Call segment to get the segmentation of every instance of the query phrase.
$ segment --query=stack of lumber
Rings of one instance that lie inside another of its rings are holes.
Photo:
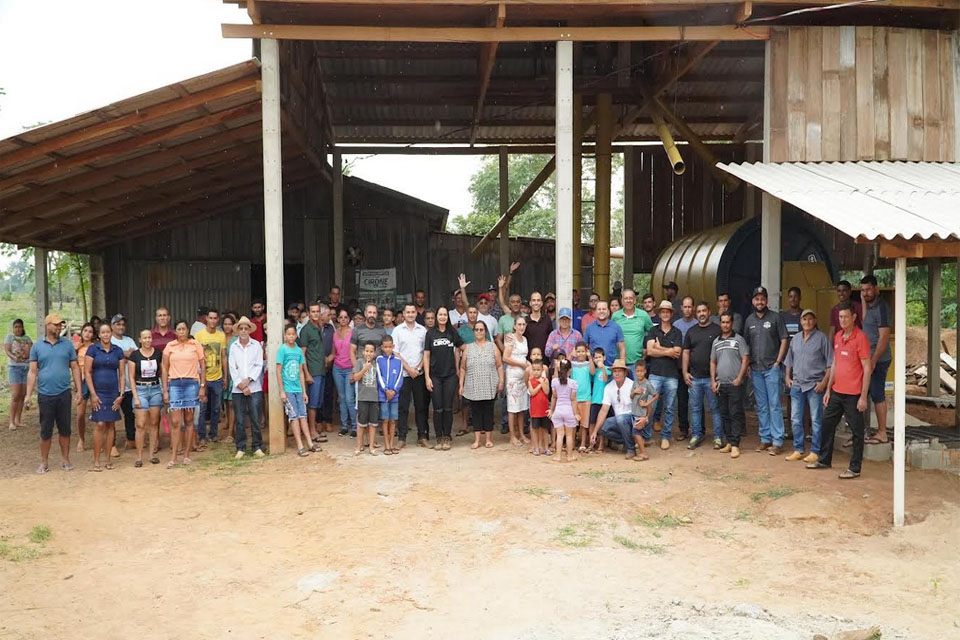
[[[957,360],[947,353],[941,352],[939,365],[941,389],[952,395],[956,393]],[[922,363],[917,366],[907,370],[907,383],[922,386],[927,386],[928,367],[927,363]]]

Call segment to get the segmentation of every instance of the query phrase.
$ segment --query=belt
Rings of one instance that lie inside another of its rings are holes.
[[[138,387],[148,387],[157,386],[160,384],[158,380],[153,382],[137,382],[134,384]]]

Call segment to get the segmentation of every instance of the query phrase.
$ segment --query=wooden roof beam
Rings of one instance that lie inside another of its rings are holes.
[[[99,123],[34,144],[27,143],[20,149],[0,156],[0,169],[24,162],[70,146],[90,141],[130,127],[147,124],[152,121],[201,106],[206,103],[248,91],[256,91],[258,77],[248,76],[213,88],[184,96],[117,118]]]
[[[135,136],[112,144],[108,144],[76,155],[63,158],[54,163],[19,173],[0,180],[0,192],[25,183],[43,180],[58,175],[69,169],[79,167],[110,156],[131,151],[184,135],[231,120],[260,113],[260,100],[207,116],[145,134]]]
[[[495,63],[497,50],[499,42],[482,43],[478,66],[480,82],[477,101],[474,110],[473,122],[469,138],[471,147],[475,143],[486,96]],[[506,16],[506,6],[502,2],[497,4],[495,14],[491,18],[491,26],[501,29],[504,25]]]
[[[405,42],[539,42],[572,41],[609,42],[632,41],[662,42],[683,41],[733,41],[769,39],[770,31],[768,27],[752,27],[748,30],[733,26],[631,26],[563,27],[416,27],[317,25],[260,25],[222,24],[222,35],[226,38],[264,38],[286,40]]]
[[[485,248],[508,226],[510,222],[529,201],[555,170],[557,156],[553,155],[518,198],[500,218],[494,226],[471,250],[471,256],[476,257],[481,255]]]
[[[285,105],[281,105],[281,118],[282,126],[284,130],[283,134],[289,136],[296,144],[310,163],[317,171],[320,176],[332,181],[331,169],[324,159],[317,155],[316,151],[309,145],[306,138],[293,117],[288,111]]]

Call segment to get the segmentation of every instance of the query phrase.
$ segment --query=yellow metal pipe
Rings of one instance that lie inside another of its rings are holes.
[[[668,127],[662,117],[658,115],[654,115],[652,119],[667,156],[676,175],[682,175],[685,171],[685,164],[676,146]]]
[[[594,234],[594,290],[598,292],[602,299],[608,299],[610,292],[610,245],[611,223],[611,152],[613,128],[613,115],[611,94],[606,93],[597,95],[596,112],[596,172]]]

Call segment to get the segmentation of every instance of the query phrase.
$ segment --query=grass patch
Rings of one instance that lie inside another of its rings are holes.
[[[771,481],[772,476],[769,474],[763,474],[755,477],[752,481],[756,484],[765,484]]]
[[[50,539],[52,535],[51,529],[45,525],[35,525],[28,535],[28,539],[32,542],[38,544],[44,543]]]
[[[655,511],[651,511],[637,516],[637,522],[644,526],[655,530],[666,529],[671,529],[691,524],[693,520],[687,516],[675,516],[671,514],[659,514]]]
[[[516,489],[517,493],[518,492],[537,497],[542,497],[548,495],[551,491],[547,488],[543,487],[531,486]]]
[[[733,586],[737,588],[746,588],[749,584],[749,580],[745,578],[741,577],[733,583]]]
[[[737,540],[737,536],[732,529],[724,531],[720,530],[709,530],[705,532],[705,537],[712,539],[733,540]]]
[[[753,521],[755,517],[753,513],[748,510],[738,510],[734,515],[734,520],[739,521]]]
[[[581,548],[590,546],[595,539],[591,532],[595,530],[598,524],[595,522],[589,522],[585,524],[573,525],[568,525],[558,528],[555,539],[563,545],[568,547]]]
[[[608,471],[596,470],[590,470],[577,475],[581,477],[586,477],[603,482],[618,483],[640,483],[643,479],[636,477],[631,477],[631,474],[636,474],[640,472],[639,470]]]
[[[747,479],[748,475],[744,473],[721,474],[714,470],[697,467],[695,470],[709,480],[722,481],[739,481]]]
[[[18,562],[36,559],[43,555],[42,548],[34,546],[29,546],[21,544],[11,544],[5,541],[0,541],[0,558],[6,559],[13,562]]]
[[[192,464],[186,469],[190,472],[201,471],[214,471],[213,475],[221,476],[251,473],[250,467],[266,459],[267,458],[258,458],[249,454],[239,459],[234,458],[236,451],[232,446],[221,446],[214,449],[210,449],[208,454],[194,459]]]
[[[613,539],[622,546],[633,551],[640,551],[652,555],[664,555],[667,549],[667,545],[655,543],[641,543],[617,534]]]
[[[792,487],[786,486],[773,488],[751,494],[751,500],[754,502],[760,502],[766,498],[773,500],[791,496],[797,494],[798,490]]]

